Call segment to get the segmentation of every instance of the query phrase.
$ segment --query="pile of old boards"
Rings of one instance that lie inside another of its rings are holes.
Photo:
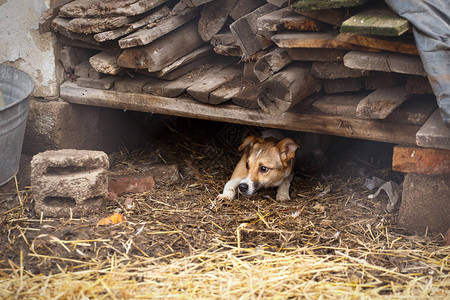
[[[293,108],[362,119],[384,119],[422,125],[436,108],[436,103],[415,45],[409,23],[396,15],[379,1],[359,0],[304,0],[300,1],[266,0],[74,0],[53,8],[41,15],[40,32],[54,30],[63,46],[59,57],[66,71],[78,86],[134,93],[147,93],[164,97],[191,97],[201,102],[216,105],[227,102],[248,108],[260,109],[272,115],[280,115]]]

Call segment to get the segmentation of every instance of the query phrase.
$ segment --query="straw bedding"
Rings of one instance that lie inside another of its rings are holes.
[[[142,298],[220,298],[231,299],[324,298],[450,298],[450,247],[442,246],[442,236],[428,235],[421,237],[404,235],[396,223],[396,213],[386,213],[387,198],[368,199],[369,192],[363,187],[364,178],[336,172],[320,177],[296,176],[291,191],[292,200],[282,203],[274,201],[274,191],[268,191],[251,198],[242,198],[228,202],[219,202],[214,199],[230,175],[238,156],[220,150],[221,146],[205,138],[193,138],[174,130],[173,139],[165,137],[164,143],[153,145],[150,150],[132,153],[120,153],[111,157],[114,168],[154,161],[178,163],[182,177],[177,183],[158,182],[157,189],[145,193],[124,195],[113,201],[98,215],[66,219],[39,218],[32,210],[32,190],[26,189],[2,194],[1,215],[0,298],[70,299],[103,298],[113,299]],[[96,227],[96,222],[119,208],[128,220],[124,224]],[[386,169],[374,168],[373,172],[380,176],[392,176]],[[123,205],[126,198],[133,200],[130,208]],[[208,149],[207,156],[204,151],[206,144]]]

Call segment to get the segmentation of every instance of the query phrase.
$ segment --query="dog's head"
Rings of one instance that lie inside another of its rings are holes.
[[[246,161],[247,176],[241,182],[238,187],[241,194],[247,196],[251,196],[261,189],[269,187],[276,187],[280,185],[283,180],[291,175],[296,148],[300,147],[295,142],[288,138],[278,141],[272,138],[263,139],[251,136],[246,138],[240,146],[238,151],[244,151],[243,157]]]

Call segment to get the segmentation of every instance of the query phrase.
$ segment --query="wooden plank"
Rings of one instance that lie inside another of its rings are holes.
[[[316,62],[318,61],[312,63],[311,69],[311,73],[314,77],[318,78],[327,79],[350,78],[356,78],[370,75],[368,71],[364,70],[353,69],[345,67],[342,62]]]
[[[171,32],[163,37],[158,39],[149,45],[127,49],[122,52],[118,59],[118,65],[123,67],[141,69],[148,68],[149,73],[159,71],[164,67],[202,45],[203,41],[198,34],[196,21],[191,21],[191,22]],[[164,49],[164,51],[160,51],[160,49]]]
[[[395,73],[387,72],[370,71],[370,75],[365,78],[365,89],[369,91],[378,89],[383,88],[392,88],[404,84],[404,80],[403,75]]]
[[[100,46],[102,44],[100,43],[94,39],[92,35],[88,35],[77,33],[72,32],[67,29],[67,28],[69,21],[68,19],[57,17],[52,22],[52,27],[53,31],[57,32],[71,39],[80,41],[91,44],[96,46]]]
[[[138,75],[139,76],[121,78],[116,81],[115,80],[114,86],[115,90],[119,92],[141,93],[143,93],[143,87],[152,80],[152,78]]]
[[[280,7],[284,7],[288,5],[289,0],[267,0],[267,3],[269,3],[276,6],[282,8]]]
[[[409,30],[410,26],[409,22],[405,19],[400,17],[390,10],[386,9],[369,9],[353,16],[343,22],[340,29],[342,33],[369,34],[387,36],[399,36]]]
[[[154,113],[235,123],[273,128],[329,134],[346,137],[365,139],[392,143],[409,144],[415,144],[415,135],[420,126],[415,125],[392,123],[376,120],[365,120],[346,117],[333,116],[293,111],[276,116],[268,114],[260,110],[242,108],[235,105],[222,104],[218,106],[206,105],[195,100],[184,98],[167,98],[146,94],[124,93],[79,87],[72,83],[66,82],[61,85],[60,92],[60,98],[72,103]]]
[[[358,105],[357,110],[357,116],[361,118],[380,119],[384,119],[407,99],[408,94],[403,87],[396,87],[390,88],[380,89],[376,90],[363,99]]]
[[[266,14],[262,16],[257,19],[257,29],[259,33],[266,31],[272,31],[274,32],[280,29],[284,28],[288,30],[303,31],[318,31],[322,30],[326,26],[322,22],[291,12],[288,8],[284,8],[279,10]]]
[[[292,62],[292,60],[288,53],[286,49],[280,48],[275,48],[275,49],[261,57],[255,64],[253,69],[256,76],[260,82],[264,81],[286,66]]]
[[[450,150],[435,149],[425,148],[400,146],[396,145],[393,150],[392,170],[399,172],[432,175],[439,175],[450,174]]]
[[[389,115],[386,119],[386,121],[404,123],[418,125],[423,125],[435,110],[437,106],[437,104],[434,96],[430,95],[417,95],[419,96],[414,96],[408,99],[400,106]]]
[[[114,52],[102,51],[95,55],[90,58],[89,57],[89,62],[91,65],[97,72],[106,74],[115,75],[122,71],[124,69],[120,67],[119,67],[117,63],[117,60],[120,54],[119,52]]]
[[[407,54],[418,55],[417,47],[413,41],[395,40],[389,39],[389,40],[381,38],[382,37],[373,36],[359,35],[355,34],[341,33],[336,38],[337,40],[353,44],[381,50],[385,50],[394,52]]]
[[[282,114],[294,106],[302,100],[313,93],[319,91],[321,87],[314,77],[310,74],[310,69],[301,66],[291,65],[285,69],[277,73],[262,83],[259,90],[258,103],[261,108],[266,112],[273,115],[277,115]]]
[[[320,96],[316,98],[312,105],[316,110],[323,113],[336,115],[343,116],[356,117],[356,110],[357,106],[361,100],[367,96],[367,93],[353,93],[349,94],[345,94],[327,95]]]
[[[233,95],[232,102],[235,104],[241,107],[248,108],[259,108],[258,100],[260,83],[256,81],[248,80],[250,81],[244,81],[241,88],[241,91],[234,96]]]
[[[271,4],[267,4],[260,7],[248,14],[237,20],[230,25],[230,29],[245,56],[249,56],[253,55],[259,51],[263,49],[267,49],[270,45],[271,41],[262,35],[258,34],[257,25],[257,19],[261,16],[273,11],[277,8]]]
[[[360,91],[364,89],[364,80],[361,78],[341,78],[337,79],[324,79],[322,83],[323,83],[323,87],[324,91],[328,94],[342,93],[347,92],[355,92]]]
[[[207,3],[211,2],[213,0],[181,0],[174,6],[172,10],[172,14],[177,14],[182,13],[191,9],[191,8],[200,6]]]
[[[336,49],[314,48],[290,48],[292,49],[287,49],[288,53],[292,60],[301,61],[342,61],[344,56],[348,51],[340,49]]]
[[[433,94],[433,91],[429,81],[427,77],[423,76],[408,76],[405,87],[406,91],[410,94],[415,94],[419,95],[426,94]]]
[[[124,49],[134,47],[141,45],[146,45],[163,36],[171,32],[192,20],[198,16],[198,9],[193,9],[188,12],[184,14],[171,16],[158,20],[156,24],[151,28],[146,28],[142,29],[123,38],[119,40],[119,44],[120,48]]]
[[[277,46],[284,48],[327,48],[340,49],[355,50],[368,51],[372,49],[365,47],[356,45],[349,43],[336,40],[337,33],[331,32],[311,32],[298,32],[300,33],[292,32],[284,33],[277,34],[272,37],[272,41],[274,41]]]
[[[224,26],[228,16],[235,6],[238,0],[224,0],[220,1],[214,1],[209,3],[202,7],[201,12],[200,18],[198,24],[198,30],[201,37],[205,42],[210,41],[212,37],[218,33],[222,28]]]
[[[211,39],[210,43],[214,46],[214,50],[217,54],[225,56],[236,56],[241,57],[242,55],[242,51],[239,45],[237,44],[235,36],[230,31],[222,33],[218,34],[217,34]]]
[[[439,109],[436,109],[426,122],[420,129],[417,133],[416,138],[416,142],[418,146],[434,148],[450,150],[450,129],[446,126],[441,117]]]
[[[195,68],[198,64],[192,64],[192,63],[213,53],[213,48],[209,45],[202,45],[202,46],[181,57],[170,64],[162,68],[157,74],[158,77],[162,78],[166,76],[165,80],[166,79],[171,80],[188,72]],[[190,65],[190,68],[184,69],[182,74],[178,74],[178,76],[170,76],[170,78],[167,77],[169,73],[172,73],[176,70],[188,65]]]
[[[40,16],[39,21],[39,33],[42,34],[46,33],[51,31],[51,24],[54,19],[58,16],[60,9],[63,5],[67,3],[72,0],[62,0],[61,2],[56,5],[54,5],[48,9],[43,11]]]
[[[233,9],[230,13],[230,17],[234,20],[237,20],[261,6],[267,3],[263,0],[239,0]]]
[[[109,76],[102,78],[98,79],[94,78],[89,78],[81,77],[77,78],[76,83],[78,86],[82,87],[98,89],[103,90],[108,90],[112,88],[115,81],[119,79],[119,77],[113,76]]]
[[[128,23],[133,22],[135,18],[123,16],[118,16],[114,17],[90,18],[75,18],[70,20],[67,25],[67,29],[72,32],[86,34],[90,34],[103,32],[107,30],[116,29]]]
[[[347,7],[359,6],[367,3],[371,0],[335,0],[331,1],[327,0],[301,0],[291,4],[293,8],[301,11],[316,10],[330,9],[334,8]]]
[[[304,11],[294,10],[295,12],[316,20],[332,25],[336,28],[341,26],[342,23],[347,16],[346,12],[342,10],[330,9],[325,9],[321,10],[308,10]]]
[[[58,58],[63,66],[64,70],[68,73],[73,73],[77,65],[84,61],[88,61],[89,57],[93,56],[96,52],[90,49],[81,48],[72,46],[64,46],[59,52]]]
[[[65,46],[70,46],[74,47],[101,51],[105,50],[109,46],[103,45],[101,44],[97,45],[82,41],[74,39],[72,39],[64,35],[58,33],[56,34],[58,42]],[[111,52],[115,49],[119,50],[120,48],[116,45],[109,45]],[[109,44],[109,42],[105,42],[104,44]]]
[[[106,41],[113,40],[131,33],[145,26],[153,26],[153,23],[162,18],[167,16],[171,10],[167,6],[163,6],[153,12],[149,15],[133,23],[127,25],[123,27],[95,34],[93,38],[99,42],[103,42]]]
[[[204,103],[209,103],[210,93],[212,92],[224,84],[234,79],[242,74],[242,69],[235,65],[231,65],[233,66],[228,67],[208,76],[197,82],[186,90],[191,96]]]
[[[352,51],[344,55],[344,65],[350,68],[368,70],[373,70],[387,72],[394,72],[406,74],[418,75],[425,76],[426,74],[423,68],[422,62],[418,56],[414,56],[402,54],[376,53],[371,53]]]
[[[96,0],[75,0],[61,7],[60,12],[60,16],[78,18],[90,17],[113,16],[123,15],[124,16],[132,16],[144,13],[168,1],[168,0],[119,0],[114,1]]]

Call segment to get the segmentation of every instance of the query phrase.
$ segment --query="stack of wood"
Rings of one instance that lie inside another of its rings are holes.
[[[376,1],[362,0],[305,0],[294,2],[283,0],[74,0],[47,11],[41,17],[40,31],[45,32],[52,28],[63,45],[60,58],[67,72],[73,76],[79,86],[103,89],[115,89],[121,92],[147,93],[167,97],[189,96],[207,104],[218,104],[230,101],[243,107],[260,108],[271,114],[282,114],[296,106],[302,109],[313,109],[322,113],[374,119],[396,118],[395,111],[402,103],[407,111],[417,110],[419,104],[423,119],[412,118],[408,122],[422,124],[436,106],[435,101],[424,101],[412,95],[432,93],[412,36],[409,23]]]

